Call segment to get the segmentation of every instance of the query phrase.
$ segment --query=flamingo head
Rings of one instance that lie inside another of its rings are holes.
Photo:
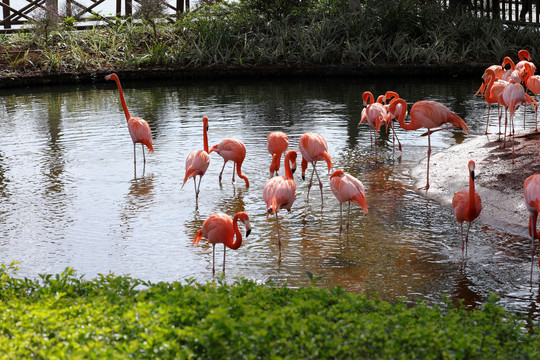
[[[118,80],[118,76],[114,73],[112,73],[110,74],[105,76],[105,80]]]
[[[219,153],[218,148],[219,144],[215,144],[217,145],[214,145],[210,148],[208,152],[209,154],[214,151],[218,152],[219,155]]]
[[[335,177],[343,177],[345,174],[343,170],[339,169],[337,170],[335,170],[330,177],[330,179],[334,178]]]
[[[471,177],[474,181],[475,175],[475,162],[472,160],[470,160],[468,164],[468,168],[471,175]]]
[[[241,222],[245,225],[246,229],[246,235],[244,236],[248,237],[251,232],[251,227],[248,214],[244,212],[240,212],[236,214],[236,216],[240,222]]]
[[[523,49],[518,52],[518,57],[521,59],[526,59],[527,61],[531,61],[531,59],[530,54],[528,50]]]
[[[396,92],[392,91],[387,91],[384,96],[383,99],[383,103],[387,101],[387,100],[391,100],[399,98],[399,96]]]

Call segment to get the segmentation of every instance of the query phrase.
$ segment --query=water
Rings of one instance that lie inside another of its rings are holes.
[[[377,95],[393,89],[410,103],[423,99],[439,100],[464,118],[474,134],[483,134],[488,105],[480,98],[471,98],[479,85],[479,79],[433,81],[397,79],[375,80],[349,79],[282,80],[245,79],[215,81],[123,83],[130,113],[147,119],[152,129],[155,154],[148,154],[144,175],[139,145],[137,149],[137,176],[133,168],[133,149],[114,82],[101,82],[93,86],[38,88],[0,91],[1,132],[4,137],[0,153],[0,262],[19,261],[21,269],[18,275],[35,278],[42,273],[59,273],[69,266],[88,279],[100,273],[128,274],[152,282],[194,279],[200,283],[212,279],[212,247],[204,240],[196,247],[190,246],[203,221],[214,212],[248,212],[254,230],[238,251],[227,251],[226,278],[244,277],[263,283],[271,282],[295,287],[309,285],[308,271],[321,278],[315,284],[327,288],[339,285],[354,293],[376,294],[387,300],[399,298],[420,299],[440,305],[445,297],[476,307],[492,292],[499,295],[505,308],[537,315],[539,274],[535,267],[533,291],[529,283],[529,240],[475,222],[472,226],[467,259],[463,267],[458,226],[451,210],[413,191],[415,180],[409,176],[410,169],[426,156],[427,140],[419,131],[398,131],[404,151],[393,150],[391,139],[379,135],[377,155],[371,145],[368,125],[358,126],[362,106],[361,93],[368,90]],[[279,213],[283,249],[279,262],[275,219],[267,220],[261,191],[269,176],[270,155],[266,149],[266,135],[275,129],[288,133],[291,148],[297,149],[298,139],[304,132],[314,131],[325,135],[335,166],[355,175],[365,185],[369,210],[365,216],[357,205],[352,205],[350,235],[339,237],[339,205],[329,187],[329,176],[320,163],[324,186],[324,208],[321,203],[318,186],[314,186],[307,202],[307,185],[297,176],[297,198],[290,213]],[[232,164],[226,167],[222,184],[217,183],[223,160],[212,152],[211,164],[202,181],[199,204],[196,208],[192,180],[181,189],[188,152],[202,148],[202,115],[209,116],[209,145],[233,136],[244,142],[248,150],[243,170],[252,183],[248,190],[242,181],[231,184]],[[434,154],[464,140],[461,131],[440,131],[431,136]],[[223,248],[216,245],[216,271],[221,271]],[[531,111],[527,110],[529,122],[535,121]]]

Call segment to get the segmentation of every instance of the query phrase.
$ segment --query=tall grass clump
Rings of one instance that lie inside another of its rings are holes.
[[[193,281],[165,283],[150,283],[127,276],[101,275],[88,281],[70,269],[55,275],[40,275],[39,279],[17,278],[15,264],[0,267],[0,355],[10,359],[45,358],[82,358],[111,359],[138,358],[157,359],[188,358],[207,359],[274,358],[307,359],[410,358],[433,359],[496,359],[539,358],[540,346],[537,323],[526,329],[524,320],[520,316],[505,311],[497,305],[497,297],[491,296],[481,310],[467,311],[461,308],[429,306],[423,303],[385,302],[378,299],[349,293],[338,287],[328,290],[313,287],[293,289],[284,286],[258,285],[251,281],[238,279],[229,284],[222,278],[202,284]]]

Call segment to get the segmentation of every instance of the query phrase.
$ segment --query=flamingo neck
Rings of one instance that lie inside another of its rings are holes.
[[[120,97],[122,107],[126,117],[126,120],[128,120],[132,117],[131,116],[127,107],[123,93],[122,87],[119,78],[116,76],[113,77],[113,78],[117,85]]]
[[[489,69],[488,70],[490,70],[487,72],[488,80],[485,91],[484,96],[487,100],[496,100],[493,96],[492,98],[491,90],[493,85],[495,81],[495,74],[493,70]]]
[[[246,187],[249,187],[249,181],[247,177],[243,173],[242,175],[241,167],[242,163],[240,162],[238,162],[236,167],[237,169],[237,174],[240,178],[244,180],[246,184]]]
[[[407,111],[407,105],[404,99],[398,98],[399,99],[395,99],[389,104],[391,105],[389,109],[391,113],[395,113],[396,108],[398,104],[402,104],[400,111],[400,112],[397,118],[399,125],[405,130],[416,130],[420,127],[415,125],[412,121],[408,123],[405,122],[406,115]]]
[[[203,127],[203,135],[204,151],[208,153],[209,152],[208,137],[207,132],[207,128],[206,123]]]
[[[287,153],[285,157],[284,163],[285,171],[285,177],[288,179],[293,179],[293,175],[292,170],[290,164],[293,160],[291,158],[291,154]]]
[[[366,92],[363,94],[364,106],[365,106],[375,103],[373,94],[370,92]]]
[[[476,213],[476,207],[475,190],[474,175],[474,171],[469,171],[470,175],[469,180],[469,194],[468,209],[470,214],[472,215]]]
[[[242,242],[242,235],[239,229],[238,225],[238,221],[239,217],[237,213],[233,219],[233,228],[235,235],[235,241],[232,243],[226,244],[229,248],[235,250],[239,248],[241,246]]]

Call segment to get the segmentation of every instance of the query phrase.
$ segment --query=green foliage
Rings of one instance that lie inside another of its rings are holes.
[[[197,10],[182,14],[173,24],[162,20],[149,4],[162,3],[162,0],[147,0],[146,12],[139,13],[148,15],[144,21],[121,18],[114,19],[109,26],[73,32],[66,26],[47,35],[49,45],[33,33],[17,33],[1,39],[4,51],[15,48],[22,54],[28,49],[43,51],[39,61],[26,62],[24,66],[14,58],[4,60],[20,72],[30,71],[65,72],[95,71],[106,68],[127,69],[162,66],[173,68],[194,69],[201,67],[225,68],[229,69],[257,66],[352,66],[406,64],[426,64],[449,65],[473,63],[493,64],[502,62],[504,56],[516,56],[519,49],[526,48],[535,59],[540,55],[540,28],[508,25],[496,20],[474,16],[466,11],[456,12],[439,7],[436,2],[420,2],[416,0],[363,0],[357,12],[350,12],[347,0],[318,0],[273,1],[245,0],[234,2],[205,1]]]
[[[412,305],[403,302],[389,303],[346,292],[338,286],[330,291],[313,287],[296,289],[257,284],[240,278],[229,286],[222,277],[205,284],[198,284],[190,280],[185,283],[146,283],[128,276],[101,275],[92,280],[85,280],[70,269],[56,275],[41,275],[39,280],[16,279],[16,263],[0,268],[0,355],[10,359],[43,358],[190,358],[205,359],[238,358],[314,358],[318,359],[381,358],[416,358],[429,359],[466,358],[483,359],[538,358],[540,346],[537,324],[528,334],[521,319],[496,305],[497,298],[492,295],[481,310],[469,312],[461,308],[442,309],[419,303]]]

